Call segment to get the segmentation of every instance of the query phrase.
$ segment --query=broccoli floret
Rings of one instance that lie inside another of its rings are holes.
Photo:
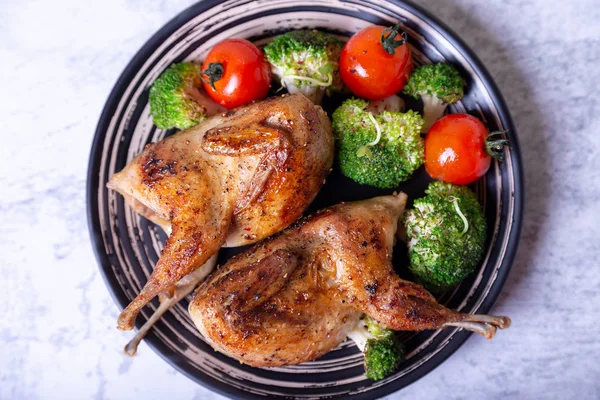
[[[409,268],[416,280],[430,291],[439,292],[452,288],[474,270],[483,257],[486,237],[486,219],[475,195],[468,187],[439,182],[434,182],[429,185],[425,197],[415,200],[413,209],[406,211],[404,219],[408,244],[410,263]]]
[[[402,344],[398,339],[394,331],[379,324],[366,315],[348,335],[349,338],[353,340],[359,349],[363,352],[365,359],[364,367],[367,378],[374,380],[380,380],[388,376],[397,370],[398,366],[404,355],[404,348]]]
[[[198,98],[201,97],[199,90],[202,84],[200,66],[186,62],[172,65],[154,82],[150,90],[149,97],[150,112],[157,127],[163,129],[169,129],[173,128],[186,129],[197,124],[206,118],[207,114],[205,106],[199,103]]]
[[[375,114],[369,112],[370,103],[365,100],[357,99],[346,100],[332,115],[332,125],[337,144],[339,165],[342,173],[357,182],[381,188],[392,188],[408,178],[424,161],[424,140],[419,136],[423,120],[419,114],[413,111],[408,111],[404,113],[392,111],[385,111]]]
[[[344,43],[332,35],[314,30],[300,30],[286,33],[278,36],[264,48],[265,56],[272,66],[272,73],[278,77],[282,85],[291,93],[303,93],[316,104],[320,104],[324,92],[340,91],[342,87],[338,63],[340,53]]]
[[[426,133],[436,120],[442,117],[447,105],[456,103],[462,99],[464,95],[464,83],[458,71],[453,67],[447,64],[438,63],[431,65],[424,65],[415,69],[403,90],[403,92],[415,98],[421,98],[423,102],[423,114],[425,122],[421,130]]]
[[[403,357],[403,346],[393,335],[379,339],[372,339],[368,340],[365,350],[365,374],[369,379],[376,380],[381,380],[388,376],[397,370],[399,364]]]

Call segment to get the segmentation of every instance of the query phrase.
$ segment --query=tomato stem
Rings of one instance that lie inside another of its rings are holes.
[[[202,71],[202,75],[206,75],[208,77],[208,81],[203,77],[201,77],[202,80],[210,85],[215,92],[216,90],[214,83],[218,81],[223,77],[224,71],[224,67],[222,63],[217,62],[213,63],[210,63],[206,69]]]
[[[490,133],[487,137],[485,141],[485,149],[489,155],[501,162],[504,158],[504,156],[503,149],[504,151],[504,146],[509,144],[508,140],[503,138],[502,135],[506,133],[506,131],[496,131]]]
[[[406,32],[400,30],[401,22],[399,22],[392,27],[388,27],[382,31],[380,40],[383,47],[386,52],[391,55],[395,54],[395,49],[405,44],[407,40],[407,36]],[[402,35],[400,40],[395,40],[398,34]]]

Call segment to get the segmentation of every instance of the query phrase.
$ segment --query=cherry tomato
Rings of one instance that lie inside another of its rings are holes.
[[[413,62],[410,50],[406,40],[406,36],[404,32],[399,33],[399,24],[391,28],[380,26],[370,26],[354,34],[346,44],[341,52],[339,64],[341,77],[346,86],[357,96],[371,100],[379,100],[400,92],[406,84],[409,76],[413,69]]]
[[[271,81],[271,71],[269,63],[265,60],[264,55],[258,47],[246,40],[240,39],[228,39],[216,45],[211,49],[203,63],[202,70],[203,86],[208,95],[216,102],[228,108],[236,107],[265,97],[270,87]]]
[[[451,114],[443,117],[434,123],[427,134],[425,141],[425,167],[430,176],[439,180],[459,185],[467,185],[477,180],[487,173],[493,156],[501,160],[503,148],[507,141],[497,137],[502,133],[498,132],[489,134],[487,129],[479,119],[467,114]]]

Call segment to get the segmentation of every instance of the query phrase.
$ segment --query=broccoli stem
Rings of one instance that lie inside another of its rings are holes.
[[[374,117],[372,113],[367,113],[368,116],[371,121],[375,126],[376,130],[376,137],[373,141],[368,143],[368,146],[374,146],[378,144],[381,138],[382,133],[380,125],[377,122]]]
[[[362,318],[356,326],[352,331],[348,332],[347,337],[354,341],[356,345],[362,353],[365,350],[367,341],[376,337],[368,331],[366,323]]]
[[[369,158],[372,157],[372,152],[368,147],[374,146],[378,144],[381,138],[382,134],[381,128],[375,119],[372,113],[368,111],[367,116],[372,122],[375,126],[376,130],[376,139],[359,148],[356,153],[358,157],[365,157]]]
[[[396,95],[391,96],[377,101],[372,101],[367,108],[366,111],[370,112],[374,114],[379,114],[385,111],[396,112],[404,112],[405,107],[405,103],[403,99]]]
[[[423,113],[424,123],[421,132],[423,133],[427,133],[431,127],[436,121],[442,117],[447,106],[447,104],[445,103],[435,95],[424,94],[421,96],[423,103],[424,108]]]
[[[464,224],[464,226],[463,230],[460,234],[460,236],[464,235],[468,230],[469,229],[469,225],[468,221],[465,216],[462,212],[458,204],[459,199],[456,197],[452,197],[451,200],[453,202],[455,210],[461,219]]]
[[[331,85],[333,81],[333,77],[332,74],[328,74],[328,80],[324,82],[317,79],[308,77],[290,74],[291,75],[284,75],[282,80],[281,81],[283,86],[287,88],[287,86],[285,82],[285,79],[292,79],[309,82],[314,84],[318,86],[327,87]]]
[[[320,104],[322,98],[325,92],[325,88],[330,87],[333,81],[333,75],[330,73],[327,74],[327,81],[323,81],[314,78],[292,74],[286,74],[282,68],[277,67],[273,67],[273,73],[278,76],[280,76],[280,80],[282,87],[287,89],[289,93],[293,94],[296,93],[301,93],[311,100],[315,104]],[[313,86],[302,83],[296,84],[295,80],[302,82],[310,82]]]

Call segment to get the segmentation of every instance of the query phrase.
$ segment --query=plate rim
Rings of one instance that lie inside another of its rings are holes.
[[[121,96],[131,77],[154,51],[159,46],[178,29],[195,17],[215,6],[228,2],[230,0],[201,0],[183,10],[165,24],[148,39],[135,54],[121,73],[105,102],[96,127],[88,161],[86,188],[86,205],[88,229],[95,257],[104,282],[113,300],[121,310],[130,302],[122,292],[115,290],[119,285],[105,250],[100,227],[99,215],[96,195],[99,183],[98,168],[104,136]],[[522,158],[515,125],[503,96],[491,75],[480,59],[462,39],[450,28],[427,10],[409,0],[385,0],[385,2],[404,8],[423,20],[428,26],[434,29],[456,48],[480,76],[483,84],[496,108],[501,124],[509,130],[511,137],[510,143],[513,171],[514,189],[512,195],[514,203],[514,212],[506,250],[495,282],[480,306],[481,312],[488,312],[494,305],[511,271],[520,242],[525,196]],[[465,343],[472,333],[464,330],[456,333],[450,343],[416,369],[405,376],[371,391],[350,395],[357,399],[367,399],[391,394],[417,381],[439,366]],[[188,369],[185,363],[175,357],[170,357],[166,346],[151,330],[144,340],[155,353],[180,373],[204,387],[221,395],[231,398],[265,399],[264,397],[225,384],[207,375],[200,376]],[[136,328],[141,327],[141,321],[137,321]]]

